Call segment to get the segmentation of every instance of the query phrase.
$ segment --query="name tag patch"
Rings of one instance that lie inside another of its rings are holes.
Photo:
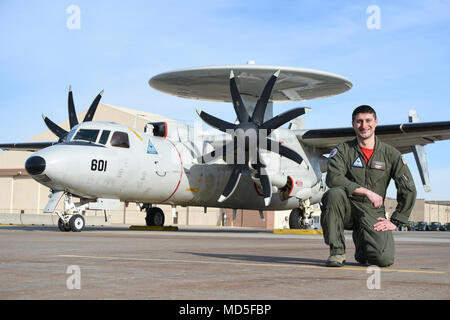
[[[364,168],[364,166],[359,156],[357,159],[356,157],[356,159],[352,165],[354,167]]]
[[[377,161],[372,161],[371,164],[370,168],[381,170],[385,170],[386,166],[385,162]]]

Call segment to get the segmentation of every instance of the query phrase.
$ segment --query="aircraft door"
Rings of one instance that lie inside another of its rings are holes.
[[[145,169],[148,173],[149,178],[146,184],[147,186],[147,194],[144,196],[151,196],[153,202],[163,202],[170,199],[176,191],[181,178],[181,162],[175,148],[170,141],[161,138],[153,137],[148,139],[144,164]]]

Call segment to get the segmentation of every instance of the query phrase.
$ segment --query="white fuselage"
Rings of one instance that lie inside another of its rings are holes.
[[[196,158],[213,149],[213,145],[200,134],[195,133],[192,127],[176,122],[166,123],[166,132],[161,136],[156,136],[151,132],[142,132],[119,124],[103,122],[85,122],[73,128],[65,142],[41,150],[31,155],[45,158],[45,171],[32,177],[55,191],[66,191],[83,198],[90,199],[104,198],[132,202],[158,204],[169,204],[189,206],[220,207],[250,209],[269,209],[276,210],[297,208],[303,198],[311,198],[312,204],[320,201],[324,188],[319,162],[319,156],[303,148],[295,136],[288,129],[278,129],[272,136],[300,154],[305,161],[301,165],[272,153],[264,154],[274,191],[270,205],[266,208],[258,190],[258,180],[253,178],[250,170],[245,171],[233,195],[222,203],[217,202],[233,168],[221,160],[211,164],[198,164]],[[292,183],[283,189],[284,180]],[[128,137],[128,144],[122,142]],[[109,131],[108,138],[104,132]],[[96,136],[91,134],[97,130]]]

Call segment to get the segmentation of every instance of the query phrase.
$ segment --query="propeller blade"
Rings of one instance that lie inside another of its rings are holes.
[[[102,90],[97,96],[92,103],[83,121],[83,122],[92,121],[93,118],[98,105],[102,96],[104,91]]]
[[[268,102],[270,98],[272,91],[273,88],[277,80],[280,73],[280,69],[273,74],[267,82],[256,104],[254,111],[253,110],[252,120],[255,124],[260,125],[263,123],[264,116]]]
[[[205,164],[213,161],[220,157],[222,157],[225,155],[226,160],[230,156],[234,157],[235,144],[233,141],[226,144],[220,149],[216,149],[209,153],[203,155],[197,158],[197,162],[203,164]]]
[[[42,116],[45,123],[50,131],[52,132],[58,137],[62,140],[67,136],[68,132],[56,124],[43,114]]]
[[[238,164],[239,165],[235,165],[227,183],[218,201],[218,202],[222,202],[229,198],[232,195],[236,188],[239,182],[241,176],[244,169],[244,165]]]
[[[310,112],[311,108],[296,108],[287,111],[267,121],[260,126],[260,129],[264,129],[273,130],[278,128],[284,124],[297,117],[306,113]]]
[[[269,151],[275,152],[282,156],[283,156],[299,164],[303,163],[303,158],[296,152],[289,148],[284,146],[280,143],[277,141],[272,140],[268,138],[267,139],[267,147],[260,143],[260,147]],[[276,146],[273,148],[271,147]]]
[[[239,92],[237,86],[234,74],[234,73],[231,69],[230,76],[230,91],[234,108],[239,121],[241,123],[250,121],[250,116],[247,111],[245,107],[245,105]]]
[[[269,176],[268,176],[266,171],[264,167],[259,165],[258,170],[259,177],[263,191],[264,201],[266,207],[270,204],[272,195],[272,187]]]
[[[68,100],[68,109],[70,126],[71,130],[74,126],[78,125],[78,120],[76,114],[73,97],[72,91],[72,87],[70,85],[69,89]]]
[[[221,131],[226,132],[228,131],[226,130],[234,130],[236,126],[236,125],[220,119],[207,113],[202,111],[198,109],[196,110],[201,119],[209,125]]]

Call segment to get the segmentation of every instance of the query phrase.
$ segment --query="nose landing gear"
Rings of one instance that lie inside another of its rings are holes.
[[[76,232],[80,232],[84,229],[85,225],[85,220],[83,216],[83,212],[87,209],[88,205],[89,204],[85,204],[77,207],[73,201],[72,194],[66,193],[64,203],[64,212],[62,213],[56,210],[56,214],[59,216],[58,225],[59,230],[65,232],[71,231]]]

